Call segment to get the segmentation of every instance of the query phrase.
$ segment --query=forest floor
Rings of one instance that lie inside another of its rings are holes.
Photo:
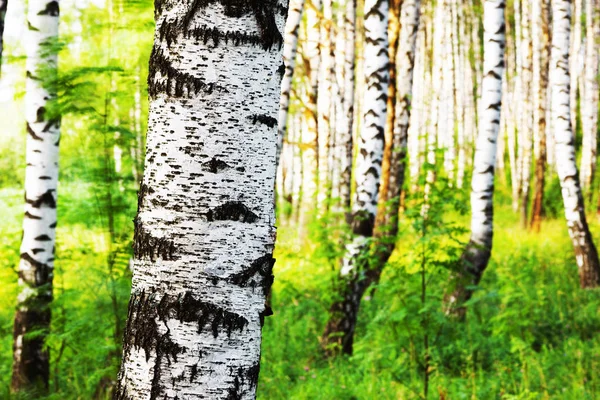
[[[445,317],[441,305],[448,274],[446,259],[460,254],[460,244],[467,236],[457,229],[457,241],[442,238],[443,230],[421,239],[411,223],[404,221],[396,253],[386,268],[379,285],[362,303],[353,356],[324,359],[319,343],[333,294],[336,248],[324,246],[323,235],[306,235],[312,239],[301,242],[294,227],[279,227],[272,305],[275,314],[265,320],[259,399],[424,399],[425,370],[428,370],[428,399],[594,399],[600,397],[600,290],[580,291],[574,256],[562,215],[544,222],[542,234],[533,234],[519,227],[518,218],[506,200],[498,202],[492,260],[475,295],[468,307],[468,318],[463,324]],[[52,370],[50,399],[79,399],[106,398],[105,390],[113,385],[118,364],[115,327],[122,330],[128,301],[130,274],[125,250],[116,257],[114,271],[107,269],[108,239],[105,220],[97,202],[94,188],[86,184],[61,185],[52,333],[49,340]],[[8,391],[12,354],[12,326],[17,285],[18,246],[21,235],[22,189],[1,189],[0,194],[0,310],[0,398],[10,398]],[[135,192],[123,194],[132,206],[121,211],[116,225],[124,227],[113,248],[130,244],[135,202]],[[594,216],[591,223],[597,244],[600,237],[600,225]],[[422,277],[427,284],[426,301],[422,302]],[[423,344],[426,335],[429,342],[427,363]],[[459,215],[457,225],[465,227],[468,219]],[[118,307],[113,308],[112,295]]]

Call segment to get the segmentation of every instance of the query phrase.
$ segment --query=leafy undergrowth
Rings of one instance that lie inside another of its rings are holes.
[[[324,227],[311,227],[302,243],[294,227],[279,228],[275,282],[272,303],[275,314],[265,320],[259,399],[423,399],[424,378],[424,335],[429,336],[429,399],[600,399],[600,290],[580,291],[572,249],[563,219],[545,221],[542,234],[532,234],[518,227],[518,219],[505,204],[495,213],[497,222],[492,261],[473,299],[469,302],[467,322],[459,323],[443,315],[441,304],[449,270],[432,266],[446,255],[448,244],[427,239],[434,247],[427,257],[427,302],[421,303],[421,274],[415,264],[417,244],[422,243],[412,225],[403,218],[402,233],[395,255],[385,270],[379,285],[362,303],[353,356],[328,360],[323,357],[319,343],[332,298],[338,248]],[[107,277],[107,231],[92,187],[72,185],[61,188],[56,271],[56,299],[53,309],[53,325],[49,343],[52,361],[51,399],[82,399],[107,398],[116,376],[120,351],[114,339],[116,324],[122,328],[126,314],[130,275],[125,257],[118,259],[114,284]],[[18,247],[21,233],[22,191],[0,190],[0,219],[4,222],[0,228],[0,398],[10,398],[8,387],[10,382],[12,326],[17,286]],[[121,213],[124,236],[130,235],[131,209]],[[119,311],[116,321],[110,295],[115,292]],[[129,202],[135,205],[134,193],[126,193]],[[466,227],[466,217],[460,216],[454,218]],[[600,233],[600,226],[594,221],[591,228]],[[427,326],[423,325],[423,315],[428,315]],[[123,247],[131,245],[124,237]],[[25,395],[18,398],[40,398]]]
[[[469,303],[467,322],[459,323],[446,317],[441,306],[448,272],[443,269],[431,269],[427,275],[428,299],[424,306],[421,302],[421,275],[412,267],[417,237],[406,225],[392,261],[386,268],[377,290],[362,303],[353,356],[330,360],[323,358],[319,345],[332,295],[332,274],[329,259],[315,253],[315,244],[299,244],[292,229],[280,229],[273,302],[275,315],[267,320],[264,331],[263,352],[259,399],[424,399],[424,334],[428,334],[430,343],[429,384],[428,399],[594,399],[600,397],[600,290],[579,290],[576,264],[564,221],[560,219],[545,221],[542,234],[533,234],[518,227],[517,216],[504,206],[496,214],[497,222],[492,260],[474,297]],[[430,315],[428,328],[422,325],[422,313]],[[595,233],[600,232],[595,220],[591,226]]]

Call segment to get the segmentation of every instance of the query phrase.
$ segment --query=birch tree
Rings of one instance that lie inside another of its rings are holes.
[[[340,195],[340,205],[345,209],[349,210],[351,202],[351,176],[353,156],[353,134],[355,87],[355,42],[356,0],[345,0],[345,14],[343,30],[345,35],[344,70],[343,91],[343,107],[342,112],[344,116],[343,120],[344,124],[340,131],[338,139],[341,144],[340,159],[341,163],[340,168],[341,172],[339,193]]]
[[[598,286],[600,277],[600,267],[597,250],[593,242],[587,223],[583,200],[575,158],[574,136],[571,123],[569,60],[569,42],[571,19],[571,0],[552,0],[552,13],[553,17],[552,32],[552,47],[550,68],[552,87],[552,125],[554,130],[556,167],[560,181],[568,229],[574,248],[576,260],[579,269],[580,283],[583,288],[590,288]]]
[[[301,21],[304,4],[304,0],[291,0],[289,4],[289,9],[288,16],[285,28],[285,41],[283,57],[284,57],[285,70],[281,85],[281,92],[278,122],[278,153],[277,160],[279,163],[279,154],[281,153],[287,128],[288,112],[290,104],[290,97],[292,86],[292,80],[294,73],[296,53],[298,42],[299,32],[299,28]]]
[[[481,87],[481,107],[479,117],[479,133],[477,138],[472,179],[471,202],[471,238],[461,258],[460,270],[454,277],[454,286],[448,300],[451,311],[459,315],[464,315],[463,303],[471,297],[472,291],[468,286],[478,284],[491,256],[493,231],[493,208],[494,174],[502,95],[502,79],[504,67],[505,35],[505,0],[484,0],[484,52],[483,77]]]
[[[354,202],[352,208],[352,230],[354,237],[351,243],[347,246],[341,271],[342,283],[342,299],[331,306],[330,320],[326,326],[323,343],[328,350],[331,345],[339,345],[344,353],[352,354],[353,337],[360,300],[365,289],[363,275],[367,266],[365,264],[369,241],[373,234],[373,229],[377,211],[381,169],[384,146],[384,132],[386,120],[386,108],[389,74],[388,65],[389,61],[387,32],[389,4],[387,0],[366,0],[364,7],[365,22],[364,75],[366,83],[363,106],[364,111],[358,146],[358,158],[356,166],[356,189]]]
[[[280,89],[284,24],[288,5],[282,1],[236,3],[221,1],[196,1],[160,0],[155,3],[156,31],[149,72],[150,113],[144,175],[139,194],[134,243],[134,275],[123,349],[123,358],[114,399],[254,399],[260,364],[261,325],[271,309],[265,304],[272,283],[273,251],[275,236],[273,194],[276,168],[277,118]]]
[[[541,228],[541,221],[543,210],[543,203],[546,163],[546,113],[548,81],[549,51],[549,22],[548,3],[544,0],[532,2],[532,32],[533,54],[533,75],[532,86],[533,90],[534,120],[533,130],[534,138],[535,173],[534,194],[531,218],[531,227],[533,231],[539,232]]]
[[[590,189],[595,175],[597,141],[599,92],[598,81],[599,66],[598,47],[598,30],[600,23],[598,16],[598,8],[600,4],[597,0],[585,0],[586,28],[585,55],[585,68],[583,77],[581,110],[583,138],[581,152],[580,180],[583,189]]]
[[[8,0],[0,0],[0,68],[1,66],[3,51],[3,41],[4,31],[6,12],[7,12]]]
[[[19,292],[14,323],[13,368],[11,387],[13,391],[35,388],[47,389],[49,374],[49,354],[44,342],[50,327],[53,273],[57,215],[56,211],[57,199],[60,120],[50,112],[48,102],[56,98],[56,94],[47,88],[42,77],[56,74],[57,54],[52,45],[57,40],[59,20],[59,2],[47,0],[30,0],[28,4],[28,29],[26,39],[27,58],[26,67],[27,71],[25,105],[27,136],[26,144],[25,209],[19,267]],[[29,335],[34,331],[42,332],[33,336]]]

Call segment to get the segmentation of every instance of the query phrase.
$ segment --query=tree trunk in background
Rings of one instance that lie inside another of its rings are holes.
[[[289,6],[289,11],[285,29],[285,40],[283,57],[285,70],[281,84],[281,94],[279,106],[278,127],[278,145],[277,162],[280,162],[279,158],[282,150],[287,128],[288,113],[290,102],[290,97],[294,72],[299,33],[299,28],[302,17],[302,12],[304,5],[304,0],[291,0]]]
[[[579,269],[580,283],[583,288],[590,288],[598,286],[600,277],[600,267],[597,250],[593,242],[588,226],[585,213],[583,200],[575,158],[574,134],[571,129],[570,102],[569,51],[569,45],[571,10],[571,0],[552,0],[553,25],[552,30],[552,50],[550,68],[552,87],[552,124],[554,129],[556,160],[556,167],[560,180],[568,229],[573,243],[576,259]]]
[[[519,124],[519,130],[520,148],[522,149],[520,209],[521,215],[521,226],[526,229],[529,224],[528,213],[530,189],[532,158],[533,111],[531,99],[533,94],[531,85],[532,77],[532,46],[531,23],[531,4],[529,0],[525,0],[521,2],[522,6],[521,13],[521,30],[522,34],[521,47],[521,65],[520,74],[521,86],[519,110],[517,115],[520,117]]]
[[[455,140],[455,90],[454,83],[456,75],[455,73],[456,67],[453,57],[453,43],[455,39],[454,27],[455,23],[452,16],[452,9],[451,0],[445,0],[442,8],[444,15],[443,17],[445,29],[442,54],[443,74],[442,95],[443,99],[442,103],[443,112],[441,113],[440,128],[442,128],[443,146],[445,148],[444,155],[444,167],[449,184],[452,185],[455,178],[456,145]]]
[[[344,70],[343,93],[343,111],[345,124],[338,139],[341,145],[340,164],[341,173],[340,184],[340,204],[343,209],[350,210],[351,200],[351,176],[353,157],[353,135],[355,84],[354,78],[355,68],[355,35],[356,13],[356,0],[345,0],[345,17],[343,31],[345,34],[345,53]]]
[[[586,12],[586,36],[585,57],[584,84],[582,87],[582,96],[581,109],[583,140],[581,151],[580,181],[583,189],[589,191],[591,197],[591,188],[595,173],[596,165],[597,134],[598,128],[598,104],[599,98],[598,75],[598,45],[597,41],[599,37],[597,32],[599,23],[598,12],[598,8],[600,4],[599,0],[586,0],[585,4]]]
[[[277,122],[280,82],[277,72],[282,64],[283,33],[287,7],[285,2],[246,3],[233,5],[226,2],[181,2],[177,0],[156,1],[156,37],[150,61],[149,82],[150,110],[147,152],[143,182],[139,194],[134,243],[135,265],[124,344],[122,364],[114,399],[254,399],[260,364],[261,325],[271,309],[265,304],[272,282],[273,250],[275,238],[273,194],[276,168]]]
[[[486,0],[484,4],[484,64],[479,131],[476,145],[471,197],[471,238],[461,258],[461,270],[454,278],[452,292],[447,300],[450,312],[459,316],[464,316],[465,310],[462,304],[472,296],[472,289],[467,287],[478,284],[487,265],[491,254],[493,233],[493,208],[494,172],[496,157],[496,145],[499,128],[502,93],[502,78],[504,66],[505,38],[505,0]]]
[[[304,119],[302,123],[302,168],[303,172],[302,193],[303,204],[299,206],[299,223],[301,230],[309,223],[315,212],[314,205],[317,199],[317,186],[318,178],[317,174],[318,152],[317,98],[318,94],[318,75],[320,60],[319,42],[320,38],[319,26],[320,22],[319,13],[321,6],[320,0],[305,0],[306,40],[303,46],[303,54],[306,59],[305,65],[307,69],[308,85],[306,89]],[[300,236],[304,235],[302,231]]]
[[[533,74],[532,85],[533,89],[534,123],[533,129],[534,137],[535,175],[534,194],[531,218],[531,229],[535,232],[540,232],[543,213],[543,203],[546,162],[546,113],[548,81],[549,53],[549,15],[548,4],[546,0],[540,0],[532,2],[532,17],[531,21],[533,50]]]
[[[27,60],[26,65],[27,73],[25,103],[25,116],[27,124],[27,141],[25,185],[25,211],[19,268],[19,284],[21,291],[18,297],[14,323],[13,368],[11,387],[13,391],[28,389],[45,391],[48,387],[49,369],[49,354],[44,342],[50,327],[54,257],[57,216],[56,210],[57,200],[60,118],[47,112],[48,101],[55,99],[57,94],[45,88],[41,73],[56,75],[57,52],[48,50],[47,44],[55,42],[58,37],[59,15],[59,2],[46,0],[29,0],[27,18],[29,27],[26,38]],[[32,337],[27,336],[34,331],[41,332]]]
[[[365,0],[365,29],[364,72],[366,83],[366,89],[364,97],[364,110],[363,125],[360,131],[358,159],[356,165],[356,188],[355,199],[352,210],[352,231],[355,237],[347,247],[342,263],[341,276],[341,300],[335,302],[330,309],[330,317],[324,333],[323,344],[328,352],[334,353],[340,350],[331,346],[339,344],[343,353],[352,354],[353,337],[361,295],[365,291],[363,275],[365,271],[370,238],[372,237],[377,210],[382,160],[384,147],[384,132],[386,120],[386,108],[389,74],[388,42],[387,35],[389,4],[386,0]]]
[[[328,204],[330,197],[330,168],[329,157],[330,153],[331,123],[332,76],[333,62],[331,55],[331,25],[333,18],[331,0],[321,0],[322,4],[322,14],[321,21],[319,25],[319,34],[320,60],[318,74],[318,85],[317,108],[318,146],[317,150],[318,158],[317,163],[318,185],[317,204],[318,214],[323,215],[327,213]]]
[[[382,162],[382,169],[380,181],[377,216],[375,222],[375,228],[383,226],[388,218],[387,210],[388,204],[388,188],[390,177],[390,168],[391,156],[393,145],[393,134],[395,115],[396,97],[396,71],[398,67],[395,62],[398,45],[400,25],[400,16],[402,0],[391,0],[390,5],[388,31],[389,78],[386,109],[387,113],[384,135],[384,150]],[[394,212],[390,209],[389,211]]]
[[[366,290],[370,285],[378,282],[382,271],[394,250],[397,238],[400,198],[405,178],[408,133],[411,110],[411,102],[416,40],[419,28],[420,14],[420,0],[403,0],[400,10],[400,27],[397,52],[394,52],[396,69],[396,93],[397,99],[394,110],[395,114],[393,121],[392,142],[390,148],[389,175],[386,193],[379,192],[386,200],[384,204],[380,204],[375,230],[376,241],[374,245],[374,259],[369,266],[364,285]]]
[[[572,24],[573,34],[571,35],[570,44],[569,66],[571,94],[570,95],[570,105],[571,127],[573,133],[575,136],[577,132],[578,88],[579,90],[578,82],[581,71],[581,60],[580,60],[582,45],[582,28],[583,0],[571,0],[573,17],[571,22]]]
[[[5,22],[6,12],[7,12],[8,0],[0,0],[0,71],[1,69],[2,58],[3,52],[3,39]]]

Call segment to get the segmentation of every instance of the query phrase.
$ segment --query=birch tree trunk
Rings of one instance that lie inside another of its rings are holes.
[[[291,0],[289,6],[289,10],[285,28],[285,40],[283,57],[284,57],[285,70],[281,85],[281,94],[279,106],[278,127],[278,145],[277,162],[279,163],[280,154],[282,150],[287,128],[288,113],[290,102],[290,97],[294,72],[296,53],[298,42],[299,28],[302,17],[302,13],[304,5],[304,0]]]
[[[25,210],[19,267],[19,284],[21,292],[18,296],[14,323],[13,366],[11,389],[16,392],[25,389],[47,390],[49,371],[49,355],[44,342],[50,326],[51,311],[49,307],[53,297],[52,290],[57,215],[56,211],[57,199],[59,146],[60,136],[60,118],[48,112],[48,102],[56,99],[56,94],[44,86],[42,75],[56,75],[57,53],[47,47],[58,39],[59,13],[59,1],[30,0],[28,4],[28,29],[26,39],[27,58],[26,67],[27,71],[25,105],[25,115],[27,127],[25,189]],[[34,336],[28,337],[34,331],[42,332]]]
[[[571,82],[570,103],[571,127],[573,133],[576,134],[577,130],[577,114],[578,82],[581,70],[581,60],[580,60],[582,45],[582,39],[583,35],[582,30],[583,0],[572,0],[571,5],[572,3],[574,18],[571,20],[573,32],[570,39],[570,53],[569,60],[570,78]]]
[[[3,41],[4,31],[6,12],[7,12],[8,0],[0,0],[0,67],[1,67],[3,51]]]
[[[342,263],[341,275],[342,279],[342,300],[335,302],[330,309],[330,318],[326,326],[323,342],[325,349],[334,353],[340,350],[346,354],[352,354],[353,336],[361,297],[365,289],[363,275],[366,271],[366,255],[372,235],[377,211],[382,159],[384,147],[384,132],[386,120],[386,109],[389,73],[388,40],[387,35],[389,4],[387,0],[366,0],[364,8],[365,22],[364,73],[366,84],[364,103],[363,127],[360,131],[358,158],[356,165],[356,191],[352,211],[352,230],[354,237],[352,241],[347,247]]]
[[[598,128],[598,107],[599,97],[598,76],[599,70],[598,65],[599,61],[598,54],[598,35],[597,28],[599,24],[598,11],[600,4],[597,0],[586,0],[585,4],[586,12],[586,33],[584,83],[582,87],[583,91],[582,95],[583,99],[581,109],[583,140],[581,151],[580,181],[583,189],[590,189],[594,178],[596,166],[597,132]]]
[[[520,94],[521,100],[519,104],[520,108],[518,115],[520,117],[519,124],[519,137],[520,141],[519,146],[522,151],[521,166],[521,194],[520,198],[521,224],[525,229],[528,225],[528,212],[530,193],[530,189],[532,158],[532,154],[533,112],[531,98],[533,93],[531,85],[532,77],[532,46],[531,23],[531,4],[529,0],[522,1],[521,20],[522,37],[520,50],[522,55],[520,72],[521,88]]]
[[[544,186],[546,165],[546,114],[548,79],[549,53],[549,16],[548,3],[544,0],[532,2],[532,25],[533,61],[533,78],[532,82],[533,88],[534,122],[533,130],[534,136],[535,178],[534,195],[531,218],[531,229],[536,232],[540,232],[543,207]]]
[[[395,116],[393,120],[392,141],[390,148],[389,175],[385,193],[379,192],[386,200],[386,204],[377,211],[384,215],[378,215],[375,230],[376,241],[374,245],[374,260],[371,264],[363,284],[365,289],[378,282],[382,271],[394,251],[397,239],[400,202],[401,193],[405,178],[408,131],[411,112],[411,101],[416,41],[419,28],[420,12],[420,0],[403,0],[400,10],[400,30],[397,42],[398,46],[395,56],[396,74],[396,101],[394,110]]]
[[[461,270],[454,278],[454,286],[448,300],[449,311],[459,316],[464,316],[465,310],[462,304],[472,296],[472,290],[467,287],[478,284],[491,256],[493,232],[493,207],[494,175],[502,96],[502,78],[504,66],[505,36],[505,0],[484,0],[484,58],[479,131],[476,145],[471,196],[471,238],[461,258]]]
[[[260,364],[261,325],[271,309],[265,304],[272,283],[273,251],[276,232],[274,226],[274,185],[276,168],[277,118],[280,89],[284,24],[288,5],[282,1],[235,3],[223,1],[183,2],[176,0],[158,0],[156,4],[156,31],[149,72],[150,113],[144,176],[139,194],[134,243],[134,271],[121,368],[114,399],[254,399]]]
[[[345,0],[345,19],[344,23],[345,43],[344,73],[343,92],[343,111],[345,124],[339,138],[341,144],[340,167],[341,172],[340,185],[340,205],[346,210],[350,210],[351,200],[351,177],[353,157],[353,135],[355,84],[354,78],[355,70],[355,42],[356,4],[356,0]]]
[[[321,0],[305,0],[306,30],[306,39],[303,45],[303,51],[306,58],[308,85],[306,96],[302,138],[303,148],[302,154],[303,164],[303,180],[302,184],[303,192],[303,202],[299,210],[299,224],[302,231],[314,214],[314,203],[317,199],[318,163],[318,125],[317,118],[318,112],[317,108],[318,90],[318,74],[320,62],[320,51],[319,47],[320,35],[319,25],[320,21],[319,12],[321,5]]]
[[[322,13],[321,22],[319,25],[319,36],[320,60],[318,74],[317,117],[318,137],[318,147],[317,152],[318,156],[317,165],[318,183],[317,208],[320,215],[327,212],[329,197],[330,199],[330,168],[329,157],[330,153],[331,121],[330,110],[331,112],[333,58],[331,56],[331,25],[333,17],[331,0],[321,0],[322,6]]]
[[[552,13],[553,17],[552,36],[552,48],[550,68],[552,87],[552,122],[555,137],[556,167],[560,180],[568,229],[574,248],[582,288],[590,288],[598,286],[600,275],[600,267],[597,250],[593,242],[588,226],[585,213],[583,200],[575,158],[574,136],[571,125],[569,61],[569,45],[571,10],[571,0],[552,0]]]

